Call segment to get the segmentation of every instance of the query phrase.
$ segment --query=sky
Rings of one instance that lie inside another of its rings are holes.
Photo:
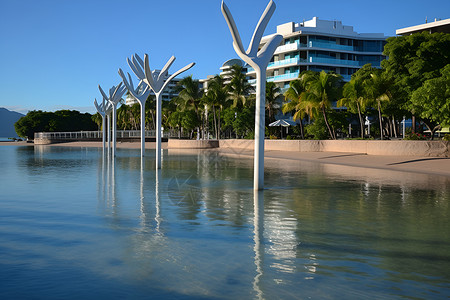
[[[144,53],[149,54],[150,69],[161,69],[172,55],[177,58],[168,72],[173,72],[192,62],[197,64],[180,77],[191,75],[197,79],[220,73],[220,66],[229,59],[238,57],[232,48],[232,38],[220,9],[221,0],[146,0],[0,0],[0,107],[26,114],[30,110],[53,111],[63,109],[74,109],[83,112],[96,113],[92,101],[102,99],[97,85],[106,90],[122,81],[117,73],[119,68],[134,75],[126,62],[126,58],[136,53],[143,57]],[[431,21],[437,18],[445,19],[450,18],[450,0],[382,0],[376,1],[354,0],[325,0],[319,1],[275,0],[276,8],[264,35],[276,33],[276,26],[288,22],[300,22],[316,17],[326,20],[340,20],[345,25],[353,26],[357,33],[383,33],[387,36],[395,36],[395,30],[424,23],[426,18]],[[245,49],[248,44],[259,19],[269,0],[225,0],[239,29]]]

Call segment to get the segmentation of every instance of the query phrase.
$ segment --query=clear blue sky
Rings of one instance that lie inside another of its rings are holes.
[[[60,109],[76,109],[82,111],[95,112],[93,105],[94,98],[101,99],[97,84],[106,89],[119,83],[118,68],[131,73],[125,59],[135,53],[150,55],[150,68],[159,70],[173,54],[177,58],[170,71],[176,70],[191,62],[196,62],[195,66],[182,76],[191,74],[198,79],[219,73],[221,64],[228,59],[237,57],[233,49],[231,36],[220,10],[221,0],[173,0],[167,1],[153,0],[0,0],[0,107],[25,113],[29,110],[39,110],[52,111]],[[291,21],[300,22],[316,16],[327,20],[341,20],[343,24],[353,26],[356,32],[383,33],[388,36],[394,36],[396,29],[424,23],[426,16],[429,20],[450,18],[450,0],[382,0],[376,1],[354,0],[325,0],[319,1],[275,0],[277,8],[264,34],[274,33],[277,25]],[[226,0],[240,31],[244,45],[248,45],[255,26],[269,0]]]

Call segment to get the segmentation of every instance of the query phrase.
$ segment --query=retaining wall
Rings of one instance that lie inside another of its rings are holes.
[[[219,146],[219,141],[217,140],[191,140],[173,139],[169,139],[168,142],[167,147],[170,149],[199,149],[218,148]]]
[[[265,150],[270,151],[287,151],[310,152],[336,152],[361,153],[371,155],[384,155],[407,156],[442,157],[450,157],[449,150],[449,141],[408,141],[400,140],[396,141],[388,140],[300,140],[265,140]],[[254,140],[243,140],[238,139],[234,140],[219,140],[219,148],[230,148],[254,150]]]

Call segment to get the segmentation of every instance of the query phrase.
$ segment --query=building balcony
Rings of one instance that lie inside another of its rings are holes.
[[[268,82],[275,81],[281,81],[288,80],[297,79],[299,75],[299,72],[295,72],[293,73],[284,74],[280,75],[272,76],[268,76],[267,79]]]
[[[359,67],[361,64],[361,62],[359,61],[345,60],[329,58],[315,57],[311,57],[313,56],[309,57],[309,63],[317,63],[329,65],[341,65],[348,66]]]
[[[286,59],[274,62],[272,62],[268,64],[268,68],[273,67],[275,67],[287,65],[292,65],[290,64],[296,65],[302,62],[306,62],[306,59],[296,58],[292,58],[290,59]]]
[[[330,58],[326,58],[310,56],[308,60],[308,63],[318,63],[328,65],[346,66],[357,67],[361,67],[366,64],[371,63],[373,67],[380,67],[380,62],[368,61],[361,61],[345,60]]]
[[[272,62],[268,64],[268,68],[280,67],[282,66],[293,65],[297,65],[300,63],[306,63],[307,61],[306,59],[298,58],[292,58],[290,59],[286,59],[274,62]],[[249,67],[248,69],[248,73],[251,73],[256,71],[253,68]]]
[[[309,42],[308,46],[311,48],[320,48],[337,50],[348,51],[352,51],[352,52],[356,51],[353,46],[341,45],[336,44],[334,43],[330,43],[314,41],[309,41]]]
[[[307,46],[307,44],[303,44],[298,41],[294,42],[296,43],[288,44],[277,47],[274,53],[275,54],[283,53],[288,52],[299,50],[301,48],[306,48]]]
[[[299,72],[293,72],[295,73],[291,73],[273,76],[267,76],[266,80],[267,82],[282,81],[289,81],[295,79],[297,79],[299,75]],[[256,79],[252,79],[248,80],[248,83],[252,85],[256,84]]]

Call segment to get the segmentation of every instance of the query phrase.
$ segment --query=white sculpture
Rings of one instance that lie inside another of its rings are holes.
[[[112,110],[112,124],[113,128],[112,133],[112,156],[115,157],[116,149],[116,141],[117,139],[116,134],[117,120],[117,116],[116,112],[117,106],[126,90],[126,86],[122,86],[122,82],[117,86],[118,87],[114,86],[109,90],[109,96],[105,94],[103,90],[100,85],[98,86],[104,100],[105,100],[109,103]]]
[[[149,87],[144,85],[146,84],[141,80],[135,90],[132,79],[128,72],[128,81],[121,69],[119,69],[119,74],[123,81],[131,96],[140,104],[141,114],[141,156],[144,156],[145,152],[145,104],[150,92]]]
[[[156,151],[156,169],[161,169],[161,136],[162,106],[162,94],[165,88],[172,79],[195,65],[195,63],[190,64],[177,71],[166,79],[165,79],[168,75],[168,70],[175,60],[174,56],[171,57],[161,71],[154,71],[152,72],[149,66],[149,58],[147,54],[144,55],[144,63],[137,54],[132,57],[132,61],[127,60],[130,67],[138,78],[142,81],[146,83],[149,88],[153,91],[156,97],[156,105],[157,111],[156,116],[156,144],[157,142]]]
[[[280,35],[273,35],[258,52],[259,45],[265,29],[276,7],[273,1],[269,2],[257,25],[247,51],[245,53],[239,33],[233,18],[228,8],[222,0],[221,9],[230,30],[233,40],[233,46],[238,56],[252,67],[256,72],[256,98],[255,121],[255,135],[254,158],[254,190],[260,190],[264,188],[264,148],[265,126],[265,101],[266,69],[276,49],[284,37]]]
[[[111,106],[109,102],[107,102],[105,98],[103,98],[102,102],[100,105],[95,98],[94,103],[98,113],[101,115],[102,119],[102,129],[103,131],[102,136],[103,154],[105,153],[106,143],[106,133],[107,131],[105,119],[111,111]]]

